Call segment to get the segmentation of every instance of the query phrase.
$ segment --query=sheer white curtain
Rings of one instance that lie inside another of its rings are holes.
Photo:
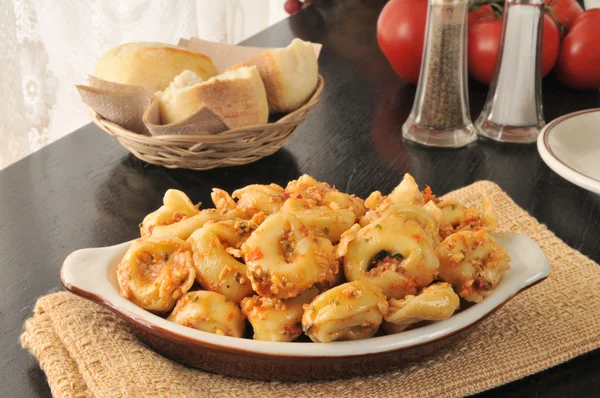
[[[180,37],[196,36],[213,41],[236,43],[284,18],[283,0],[207,0],[187,1],[155,0],[89,0],[67,1],[45,0],[0,0],[0,147],[0,169],[78,128],[88,122],[86,111],[75,90],[74,85],[85,82],[87,75],[93,71],[96,60],[107,50],[121,43],[133,41],[156,41],[176,43]]]

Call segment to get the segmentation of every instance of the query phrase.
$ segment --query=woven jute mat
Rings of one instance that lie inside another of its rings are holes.
[[[52,294],[38,299],[32,319],[27,320],[20,343],[37,358],[55,397],[110,397],[183,396],[187,397],[318,396],[358,397],[363,396],[454,396],[478,392],[515,380],[558,364],[600,346],[600,294],[600,266],[568,246],[516,204],[492,182],[482,181],[448,194],[464,203],[478,203],[483,192],[489,196],[498,211],[501,231],[523,232],[536,240],[550,261],[552,267],[550,275],[546,280],[521,293],[492,315],[477,325],[472,333],[452,347],[413,365],[384,374],[346,380],[292,383],[255,381],[231,378],[187,368],[162,357],[143,345],[124,322],[107,309],[66,292]]]

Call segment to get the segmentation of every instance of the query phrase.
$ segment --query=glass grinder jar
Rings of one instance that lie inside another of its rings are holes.
[[[467,28],[468,0],[429,0],[424,48],[419,80],[415,98],[410,116],[403,126],[403,138],[423,145],[441,147],[462,147],[476,140],[477,136],[470,116],[467,85]]]

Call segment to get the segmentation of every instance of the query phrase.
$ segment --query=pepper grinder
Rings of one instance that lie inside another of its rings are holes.
[[[545,123],[543,113],[541,97],[541,78],[543,25],[543,10],[544,0],[505,0],[505,13],[494,74],[484,109],[475,124],[478,134],[497,141],[515,143],[531,143],[536,141],[537,137]]]
[[[466,29],[467,23],[468,0],[429,0],[424,48],[419,80],[411,114],[402,129],[404,138],[426,146],[447,147],[462,147],[476,140],[477,136],[470,116],[467,85]]]

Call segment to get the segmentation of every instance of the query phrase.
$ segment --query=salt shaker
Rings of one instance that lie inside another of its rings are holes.
[[[467,22],[468,0],[428,0],[428,9],[425,41],[419,81],[415,98],[410,116],[403,126],[403,137],[423,145],[442,147],[459,147],[464,146],[476,140],[477,136],[470,117],[467,84],[466,32]]]
[[[505,14],[494,75],[483,110],[475,123],[478,134],[496,141],[518,143],[530,143],[534,142],[545,123],[543,113],[541,98],[541,67],[543,27],[543,12],[544,0],[505,0]]]

